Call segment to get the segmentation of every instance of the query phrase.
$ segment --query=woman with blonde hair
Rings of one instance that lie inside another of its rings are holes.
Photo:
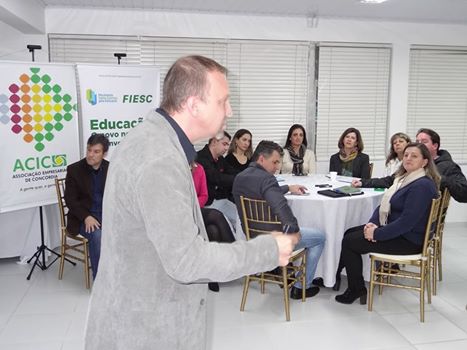
[[[252,135],[250,131],[246,129],[239,129],[234,135],[229,147],[227,157],[226,155],[225,159],[233,168],[239,172],[245,170],[248,166],[253,153],[252,144]]]
[[[410,138],[407,134],[400,132],[393,134],[390,140],[390,148],[389,153],[386,159],[384,176],[389,176],[395,173],[400,167],[403,158],[404,150],[407,144],[411,142]]]

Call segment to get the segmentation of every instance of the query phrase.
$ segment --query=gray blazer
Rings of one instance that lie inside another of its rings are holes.
[[[108,174],[104,199],[102,244],[99,270],[92,292],[86,329],[85,349],[204,349],[206,345],[206,281],[226,281],[238,278],[244,275],[272,269],[278,263],[278,247],[271,235],[248,241],[239,241],[232,244],[222,244],[208,241],[187,160],[174,130],[162,116],[153,111],[147,117],[144,122],[129,133],[114,152]]]

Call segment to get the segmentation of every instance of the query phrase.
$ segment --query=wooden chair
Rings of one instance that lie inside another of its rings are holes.
[[[374,165],[374,163],[369,163],[369,170],[370,178],[372,178],[373,171]]]
[[[63,275],[65,259],[66,260],[76,266],[76,263],[68,259],[70,259],[84,263],[85,285],[88,290],[90,287],[90,275],[89,271],[90,267],[89,260],[89,255],[88,240],[81,235],[69,233],[66,228],[66,218],[68,210],[64,197],[65,189],[65,178],[60,179],[56,178],[55,182],[61,221],[61,252],[59,274],[59,278],[61,281]]]
[[[379,285],[379,294],[381,295],[383,286],[402,288],[418,291],[420,296],[420,321],[424,323],[424,304],[425,288],[427,288],[427,293],[428,303],[431,303],[430,277],[431,271],[431,258],[432,254],[430,246],[432,242],[436,229],[441,198],[437,198],[432,200],[431,208],[426,227],[424,242],[421,254],[407,255],[395,255],[376,253],[370,253],[371,262],[370,275],[370,284],[368,310],[372,312],[373,298],[373,294],[375,285]],[[392,264],[396,264],[416,267],[418,271],[398,270],[391,268]],[[416,286],[397,283],[398,279],[407,279],[418,282]]]
[[[261,293],[264,294],[265,290],[265,284],[270,283],[277,284],[283,288],[286,320],[290,322],[290,315],[289,296],[291,287],[299,280],[304,287],[306,284],[305,280],[306,276],[306,249],[301,249],[294,252],[287,266],[281,267],[281,276],[269,272],[265,272],[254,275],[245,276],[243,292],[240,310],[244,311],[247,295],[251,281],[259,281],[261,288]],[[277,226],[279,231],[281,231],[281,222],[272,211],[269,205],[263,200],[258,200],[241,197],[242,218],[247,241],[261,234],[267,234],[271,233],[270,225]],[[302,288],[302,302],[306,301],[305,294],[306,288]]]
[[[450,201],[451,196],[448,189],[445,188],[442,195],[437,224],[435,235],[432,243],[433,247],[432,266],[432,289],[433,295],[437,295],[437,280],[442,281],[442,252],[443,234],[446,216]]]

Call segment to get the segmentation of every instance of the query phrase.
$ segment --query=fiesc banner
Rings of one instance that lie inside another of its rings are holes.
[[[65,64],[43,64],[12,62],[0,62],[0,69],[0,202],[0,213],[20,209],[56,203],[57,199],[54,184],[55,177],[64,177],[66,173],[66,166],[79,160],[76,81],[74,66]]]
[[[159,106],[160,92],[160,73],[158,68],[153,66],[135,66],[123,65],[115,66],[78,64],[77,68],[80,90],[82,133],[82,144],[85,149],[87,140],[92,134],[103,133],[109,138],[110,146],[107,159],[109,159],[114,148],[130,130],[142,122],[144,117],[150,110]]]

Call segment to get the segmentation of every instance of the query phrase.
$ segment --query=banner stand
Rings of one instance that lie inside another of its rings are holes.
[[[27,280],[30,280],[32,273],[37,265],[42,271],[46,270],[57,260],[61,257],[61,255],[47,247],[45,243],[44,234],[43,208],[42,204],[39,208],[40,222],[41,245],[37,249],[33,256],[27,261],[28,264],[35,258],[33,265],[27,277]],[[54,260],[50,264],[46,265],[46,258],[45,256],[46,250],[56,256]],[[34,55],[34,50],[42,48],[38,45],[27,45],[27,49],[28,48],[32,55],[32,62],[35,62]],[[66,260],[74,265],[77,264],[65,258]]]
[[[37,250],[34,254],[27,262],[28,264],[35,258],[33,265],[27,277],[27,280],[30,280],[32,274],[36,266],[40,266],[41,270],[45,270],[49,268],[55,261],[61,257],[61,255],[54,251],[50,249],[45,245],[44,234],[43,211],[43,206],[39,206],[40,222],[41,242],[41,246],[37,247]],[[45,256],[46,251],[48,251],[56,256],[54,260],[47,266]],[[77,264],[67,259],[64,259],[75,265]],[[42,261],[39,260],[40,257]]]

